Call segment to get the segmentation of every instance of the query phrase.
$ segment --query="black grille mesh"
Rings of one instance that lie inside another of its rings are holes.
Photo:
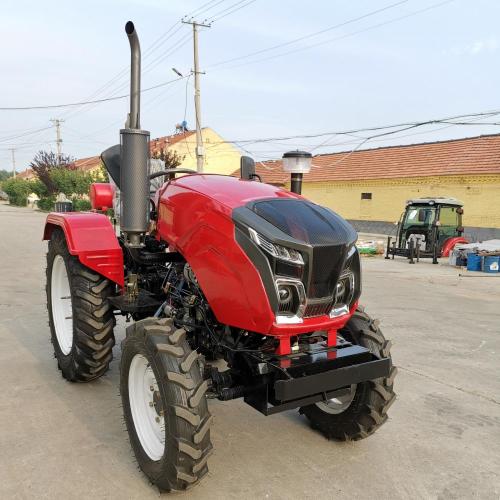
[[[310,304],[307,305],[304,313],[304,317],[308,318],[309,317],[321,316],[322,315],[329,314],[333,304],[332,301],[322,303]]]
[[[313,256],[310,285],[308,292],[308,296],[312,298],[319,298],[333,295],[335,286],[340,273],[345,256],[345,246],[318,246],[313,248]]]

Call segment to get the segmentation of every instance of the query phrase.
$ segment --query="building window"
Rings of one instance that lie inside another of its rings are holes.
[[[361,200],[371,200],[372,198],[372,192],[368,193],[364,192],[366,193],[361,193]]]

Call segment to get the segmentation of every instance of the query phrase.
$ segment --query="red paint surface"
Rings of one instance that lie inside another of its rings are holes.
[[[441,255],[443,257],[448,257],[453,248],[458,244],[466,243],[470,243],[469,242],[466,238],[462,237],[452,237],[447,239],[446,239],[443,244]]]
[[[336,345],[337,341],[337,330],[335,329],[329,329],[327,333],[327,345],[328,347],[332,347]]]
[[[110,221],[105,215],[85,212],[75,213],[50,213],[47,217],[43,239],[49,240],[55,227],[60,227],[64,232],[70,254],[77,256],[82,264],[123,287],[124,283],[123,254]]]
[[[301,324],[277,325],[259,272],[235,240],[232,210],[254,200],[277,197],[282,198],[300,198],[299,196],[276,187],[253,181],[244,181],[229,176],[209,175],[187,175],[167,184],[157,192],[158,220],[157,226],[159,238],[169,243],[171,249],[180,252],[189,263],[218,321],[224,324],[256,332],[285,338],[280,344],[280,350],[290,352],[290,336],[312,331],[342,328],[353,312],[339,318],[331,319],[327,316],[305,319]]]
[[[92,209],[100,211],[105,211],[108,209],[113,207],[114,187],[109,183],[92,183],[90,187],[89,197],[91,203]]]

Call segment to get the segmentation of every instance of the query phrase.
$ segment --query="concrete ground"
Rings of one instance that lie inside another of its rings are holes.
[[[459,278],[457,270],[422,262],[412,267],[402,260],[386,261],[380,258],[363,258],[364,278],[363,302],[371,315],[380,318],[385,335],[393,340],[393,358],[400,371],[395,383],[398,399],[390,411],[390,421],[373,436],[357,443],[331,443],[309,428],[297,411],[266,418],[240,401],[210,403],[215,419],[212,435],[215,452],[209,463],[210,473],[198,487],[175,497],[214,499],[247,498],[291,499],[355,498],[404,499],[500,498],[500,276]],[[96,382],[82,386],[65,382],[57,369],[50,344],[44,293],[46,244],[41,241],[44,214],[0,205],[0,472],[0,498],[101,499],[143,499],[159,497],[135,465],[123,424],[118,391],[119,349],[117,345],[110,373]],[[118,341],[123,337],[123,327],[116,330]]]

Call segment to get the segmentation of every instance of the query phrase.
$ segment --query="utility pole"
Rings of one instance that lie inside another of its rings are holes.
[[[49,121],[53,122],[56,128],[56,139],[57,157],[58,163],[60,163],[62,154],[61,148],[62,142],[63,142],[61,137],[60,126],[63,121],[65,120],[61,119],[52,119]]]
[[[12,167],[13,177],[17,176],[16,175],[16,170],[15,157],[15,153],[16,149],[14,148],[10,148],[11,153],[12,157]]]
[[[199,71],[198,42],[198,28],[203,27],[210,28],[211,24],[198,23],[192,20],[188,21],[182,20],[183,24],[191,24],[193,28],[193,38],[194,60],[194,70],[191,72],[194,73],[195,97],[195,109],[196,131],[196,144],[197,172],[203,172],[204,160],[204,150],[201,129],[201,115],[200,92],[200,88],[199,75],[203,73]]]

